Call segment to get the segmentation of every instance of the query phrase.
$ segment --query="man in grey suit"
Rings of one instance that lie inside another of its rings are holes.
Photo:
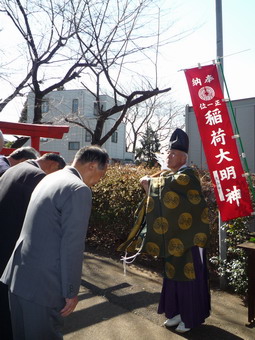
[[[62,317],[69,315],[75,308],[78,302],[77,297],[80,285],[84,246],[92,200],[90,187],[97,183],[106,172],[109,159],[107,152],[99,147],[95,146],[89,146],[78,151],[72,165],[47,176],[39,183],[33,192],[27,211],[20,236],[10,259],[0,280],[9,286],[9,295],[14,339],[21,340],[44,340],[63,339],[61,332]]]
[[[32,192],[38,183],[48,174],[63,168],[66,164],[64,160],[60,155],[52,153],[47,153],[34,160],[27,160],[9,168],[0,178],[0,264],[0,278],[4,270],[12,253],[20,234],[26,212]],[[9,310],[8,287],[1,282],[0,283],[0,324],[1,336],[6,340],[13,340],[12,334],[11,319]]]

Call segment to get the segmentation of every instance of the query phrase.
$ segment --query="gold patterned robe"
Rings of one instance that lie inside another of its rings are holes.
[[[160,177],[150,178],[150,183],[148,196],[143,200],[138,208],[136,222],[127,239],[118,249],[121,250],[134,251],[143,243],[142,251],[157,257],[163,257],[165,260],[165,276],[171,279],[179,281],[193,280],[195,277],[191,249],[194,246],[205,247],[208,241],[209,231],[208,209],[202,194],[200,182],[198,177],[194,170],[188,167],[184,167],[175,173],[169,172],[164,172]]]

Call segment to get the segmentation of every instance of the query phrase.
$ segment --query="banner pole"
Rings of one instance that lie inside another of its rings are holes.
[[[231,115],[233,119],[235,132],[236,133],[238,137],[237,138],[239,142],[240,147],[242,154],[242,159],[245,171],[247,175],[247,178],[250,189],[252,194],[253,202],[255,202],[255,193],[253,185],[252,180],[249,169],[248,164],[244,150],[242,141],[240,135],[239,130],[234,112],[233,106],[231,101],[226,81],[224,74],[222,65],[219,59],[218,58],[217,62],[220,67],[222,78],[225,85],[226,90],[228,99],[228,105],[230,109]]]

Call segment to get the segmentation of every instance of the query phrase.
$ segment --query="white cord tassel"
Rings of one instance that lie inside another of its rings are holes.
[[[129,264],[133,263],[137,256],[140,254],[143,247],[144,242],[144,238],[142,242],[142,243],[139,249],[136,254],[127,257],[127,251],[125,251],[125,255],[123,257],[122,255],[120,260],[123,261],[123,267],[125,277],[126,275],[126,265]]]

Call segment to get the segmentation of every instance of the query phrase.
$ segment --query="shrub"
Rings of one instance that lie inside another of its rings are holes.
[[[145,175],[152,174],[159,170],[156,168],[149,169],[144,167],[129,166],[113,165],[115,166],[110,166],[104,179],[97,184],[93,189],[93,205],[87,239],[89,243],[99,248],[102,247],[115,251],[120,244],[125,241],[133,225],[133,216],[138,204],[144,196],[144,192],[139,183],[139,179]]]
[[[218,256],[214,256],[210,258],[210,262],[216,266],[218,274],[221,276],[226,276],[228,286],[232,288],[234,292],[239,294],[245,296],[247,292],[248,283],[247,270],[247,256],[246,252],[242,249],[237,247],[238,244],[242,243],[247,240],[248,233],[248,229],[247,224],[250,224],[250,220],[247,216],[246,218],[238,218],[230,222],[224,224],[223,226],[226,230],[227,236],[226,240],[227,246],[227,259],[221,262]]]

